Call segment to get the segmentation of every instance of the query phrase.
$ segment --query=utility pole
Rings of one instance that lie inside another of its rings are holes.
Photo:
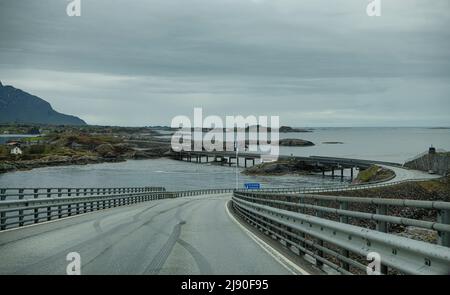
[[[239,164],[238,155],[238,150],[239,152],[238,147],[236,143],[236,171],[235,169],[236,175],[236,191],[238,188],[239,183],[238,179],[239,181],[238,170],[238,162]]]

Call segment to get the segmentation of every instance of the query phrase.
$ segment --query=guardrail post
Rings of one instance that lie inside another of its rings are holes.
[[[3,212],[1,212],[0,217],[0,230],[5,230],[6,228],[5,224],[6,222],[6,214]],[[2,200],[2,201],[6,199],[6,189],[0,189],[0,200]]]
[[[38,223],[39,221],[39,209],[35,208],[37,209],[34,209],[34,223]],[[38,189],[34,189],[34,195],[33,193],[34,199],[37,199],[39,197],[38,192],[39,190]]]
[[[377,221],[376,224],[376,230],[381,232],[386,233],[388,232],[388,223],[383,221]],[[387,215],[388,211],[388,205],[378,204],[376,208],[376,214],[381,215]],[[382,264],[380,270],[381,274],[387,274],[388,272],[388,268],[387,266]],[[382,256],[381,259],[383,259]]]
[[[342,210],[348,210],[348,203],[346,202],[340,202],[340,204],[339,208]],[[351,270],[350,269],[350,265],[349,264],[345,262],[341,262],[342,268],[347,271]],[[348,223],[348,216],[343,216],[342,214],[339,218],[341,223]],[[349,258],[350,254],[348,250],[344,249],[341,252],[341,253],[344,257]]]
[[[450,210],[439,210],[438,213],[437,218],[437,222],[440,223],[449,225],[450,223]],[[448,232],[438,232],[438,244],[446,247],[450,247],[450,233]]]
[[[300,240],[300,246],[306,249],[306,244],[303,239],[301,242]],[[301,238],[306,239],[306,234],[302,232],[299,233],[299,234]],[[300,257],[301,256],[304,256],[306,253],[299,249],[298,248]],[[298,211],[300,213],[304,213],[304,208],[299,208]],[[302,198],[299,199],[299,204],[300,204],[304,203],[304,199]]]
[[[60,204],[58,207],[58,218],[62,218],[62,207]],[[62,197],[62,189],[59,188],[58,191],[58,197]]]
[[[381,221],[377,221],[376,224],[376,230],[382,232],[387,233],[388,231],[388,226],[387,222]],[[376,210],[376,214],[381,215],[387,215],[387,205],[377,205]]]
[[[320,218],[324,217],[323,216],[323,212],[318,210],[316,212],[316,216]],[[316,259],[316,266],[321,267],[323,266],[323,262]],[[317,255],[322,258],[323,258],[323,251],[319,250],[317,250]],[[318,239],[318,245],[322,247],[323,247],[323,240]],[[320,202],[315,203],[319,206],[323,206],[323,201],[318,201]]]
[[[50,221],[51,219],[51,207],[47,207],[47,221]],[[51,198],[52,194],[51,193],[52,189],[47,189],[47,198]]]
[[[5,230],[6,228],[5,224],[6,222],[6,214],[3,212],[1,212],[0,217],[0,230]]]
[[[19,226],[23,226],[24,225],[23,221],[24,217],[23,214],[23,210],[19,210],[18,215],[19,213]],[[18,190],[19,196],[18,195],[19,200],[22,200],[24,197],[24,189],[20,189]]]

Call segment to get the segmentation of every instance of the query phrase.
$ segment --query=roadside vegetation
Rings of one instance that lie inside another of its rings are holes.
[[[387,180],[395,176],[394,172],[392,170],[386,169],[376,165],[373,165],[368,168],[359,172],[354,182],[357,183],[363,183],[381,181]]]
[[[22,154],[16,155],[10,154],[14,145],[0,144],[0,173],[17,170],[23,170],[46,166],[51,166],[124,161],[128,159],[144,159],[160,157],[170,150],[170,142],[156,137],[159,133],[152,128],[148,127],[139,128],[91,126],[58,126],[0,125],[0,133],[7,134],[28,134],[31,129],[36,136],[17,139]]]

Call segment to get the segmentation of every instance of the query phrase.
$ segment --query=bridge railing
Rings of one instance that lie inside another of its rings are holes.
[[[31,188],[1,188],[2,198],[0,202],[0,230],[4,230],[42,222],[54,220],[95,211],[127,205],[156,200],[212,194],[231,193],[234,189],[226,188],[218,188],[198,190],[192,190],[168,192],[163,187],[131,187],[129,188]]]
[[[8,228],[14,227],[71,216],[77,214],[119,206],[144,201],[166,198],[173,198],[211,194],[232,193],[236,189],[228,188],[217,188],[197,190],[191,190],[168,192],[162,187],[115,187],[113,188],[0,188],[0,230],[4,230]],[[342,184],[337,187],[334,185],[321,185],[317,187],[269,188],[258,190],[258,192],[285,193],[310,193],[343,191],[377,187],[391,185],[396,183],[390,183],[388,184],[376,184],[358,185]],[[253,190],[242,189],[237,192],[253,192]]]
[[[142,202],[162,199],[173,198],[174,194],[167,192],[154,192],[148,191],[117,194],[94,195],[74,197],[70,196],[62,197],[38,198],[30,199],[3,201],[0,202],[0,230],[5,230],[11,228],[44,222],[90,212]]]
[[[450,202],[345,197],[304,194],[277,194],[265,192],[235,192],[232,200],[234,211],[246,221],[300,255],[307,255],[315,259],[315,263],[320,267],[325,265],[341,273],[348,274],[365,272],[367,265],[367,254],[378,253],[381,258],[381,273],[433,274],[448,274],[450,270]],[[437,234],[438,244],[416,240],[389,231],[390,227],[397,225],[404,227],[411,226],[430,230]],[[428,216],[436,212],[436,220],[428,221],[402,217],[397,214],[390,214],[392,208],[425,210]]]
[[[85,196],[102,195],[121,194],[143,192],[161,192],[166,191],[164,187],[106,187],[99,188],[85,187],[81,188],[77,187],[67,188],[54,188],[0,188],[0,201],[9,200],[15,200],[32,199],[41,198],[64,197],[72,197]]]
[[[258,190],[251,190],[253,191],[287,193],[311,193],[334,192],[353,191],[358,190],[385,187],[406,183],[422,181],[428,181],[431,179],[422,179],[406,180],[391,182],[385,182],[390,180],[389,178],[388,180],[372,182],[367,183],[363,184],[349,184],[351,183],[337,185],[333,184],[329,185],[322,185],[315,187],[296,187],[274,188],[265,188]],[[238,189],[235,191],[241,192],[245,192],[250,190],[244,189]]]

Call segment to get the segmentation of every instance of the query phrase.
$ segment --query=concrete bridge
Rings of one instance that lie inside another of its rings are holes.
[[[314,171],[319,172],[324,176],[328,172],[332,178],[339,176],[343,179],[346,170],[350,172],[348,174],[353,181],[356,170],[361,170],[366,169],[372,165],[376,164],[390,169],[394,169],[398,170],[402,168],[402,164],[390,162],[377,161],[358,159],[332,157],[314,156],[306,157],[281,155],[277,158],[280,160],[294,160],[303,163],[307,167]],[[182,151],[180,152],[172,152],[171,157],[177,160],[196,163],[216,163],[222,165],[247,168],[261,163],[263,154],[257,153],[240,153],[223,151],[219,152],[215,151],[211,152],[205,151]],[[426,173],[417,173],[423,178],[428,178]]]

